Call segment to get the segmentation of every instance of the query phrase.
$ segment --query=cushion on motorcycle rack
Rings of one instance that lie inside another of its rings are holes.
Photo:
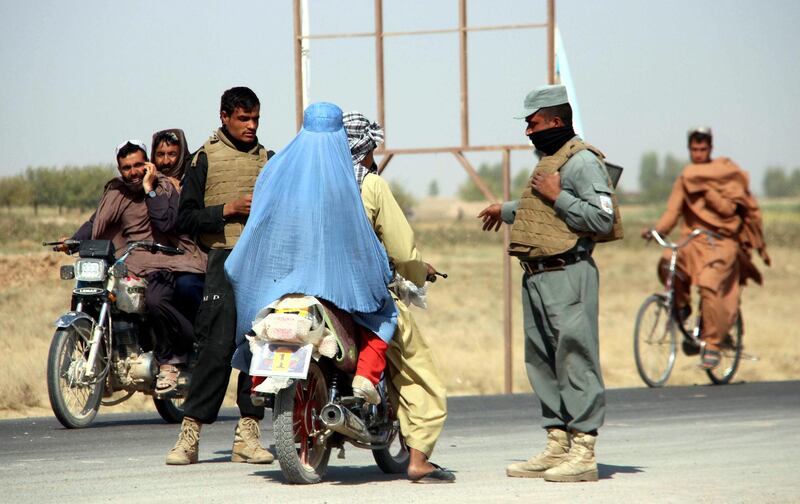
[[[301,344],[311,343],[308,339],[312,324],[310,319],[294,313],[273,312],[267,316],[265,320],[267,327],[267,341],[277,341]]]
[[[310,344],[317,346],[324,335],[325,327],[321,313],[323,309],[318,300],[314,297],[298,295],[288,295],[272,303],[259,312],[252,326],[252,331],[257,339],[269,342],[283,342],[303,345]]]
[[[339,347],[339,351],[337,355],[333,360],[337,368],[347,373],[351,373],[355,371],[358,357],[358,348],[355,338],[358,337],[358,327],[349,314],[339,309],[331,303],[322,299],[320,301],[324,309],[323,317],[328,328],[336,338]]]
[[[112,241],[108,240],[84,240],[80,242],[79,256],[83,258],[104,258],[113,257],[115,253],[115,249]]]

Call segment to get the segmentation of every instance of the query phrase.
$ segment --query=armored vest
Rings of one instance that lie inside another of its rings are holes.
[[[259,144],[248,152],[240,152],[221,131],[217,131],[206,142],[201,149],[207,155],[208,167],[204,198],[205,207],[223,204],[252,193],[257,177],[268,159],[267,150]],[[207,247],[221,249],[232,249],[242,232],[247,218],[239,215],[226,218],[223,233],[204,233],[199,235],[199,241]],[[196,163],[197,153],[192,164]]]
[[[543,157],[534,170],[529,184],[522,193],[511,232],[510,255],[535,258],[556,255],[567,251],[574,247],[580,237],[588,236],[597,242],[613,241],[624,237],[616,194],[611,195],[614,212],[614,224],[611,233],[604,235],[575,231],[569,228],[564,220],[557,215],[552,204],[542,199],[532,188],[532,177],[538,173],[554,173],[559,171],[573,155],[585,149],[593,153],[599,160],[605,170],[604,155],[598,150],[576,138],[569,141],[553,155]],[[609,177],[609,187],[613,187]]]

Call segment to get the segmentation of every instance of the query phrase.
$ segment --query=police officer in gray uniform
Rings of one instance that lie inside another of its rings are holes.
[[[598,324],[598,270],[591,256],[595,243],[622,238],[622,230],[616,198],[600,151],[582,141],[572,129],[572,114],[565,87],[558,85],[538,88],[526,95],[522,117],[526,122],[526,133],[541,158],[519,200],[489,206],[477,216],[483,220],[483,229],[497,231],[502,223],[512,224],[510,254],[519,258],[524,272],[522,290],[525,337],[525,362],[529,379],[541,403],[544,427],[547,432],[547,444],[544,451],[528,460],[507,466],[507,476],[541,478],[550,481],[596,481],[598,477],[594,448],[598,429],[604,421],[605,397],[599,359]]]

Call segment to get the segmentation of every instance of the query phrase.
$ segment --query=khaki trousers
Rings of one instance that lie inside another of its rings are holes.
[[[418,328],[408,307],[395,298],[395,302],[398,310],[398,325],[387,352],[390,381],[389,393],[391,402],[395,406],[402,433],[408,446],[422,452],[430,458],[447,417],[446,392],[444,384],[438,373],[432,350]]]

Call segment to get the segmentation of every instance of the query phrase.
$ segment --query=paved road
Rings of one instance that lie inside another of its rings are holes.
[[[598,445],[601,481],[595,483],[566,484],[504,477],[504,465],[530,456],[544,440],[538,425],[538,406],[533,395],[462,397],[450,399],[451,415],[433,460],[457,471],[458,482],[453,485],[413,485],[401,478],[383,475],[373,463],[369,453],[349,446],[344,461],[333,456],[325,483],[302,487],[283,484],[278,467],[227,463],[236,419],[234,410],[225,410],[219,422],[202,430],[201,464],[183,467],[165,467],[163,458],[174,441],[178,427],[161,423],[156,414],[100,414],[92,428],[75,431],[63,430],[54,418],[0,421],[0,502],[171,502],[331,502],[414,502],[677,502],[800,502],[800,381],[723,386],[676,387],[658,390],[622,389],[609,391],[607,420]],[[267,427],[266,438],[272,440],[271,429]]]

